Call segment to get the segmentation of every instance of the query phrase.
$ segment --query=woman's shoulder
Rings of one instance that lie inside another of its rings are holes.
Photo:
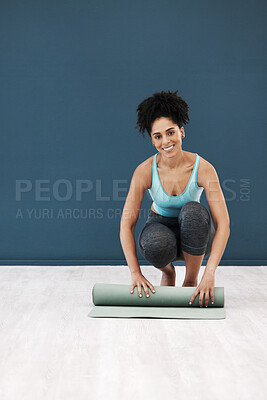
[[[198,184],[200,186],[204,186],[204,183],[209,175],[212,175],[213,171],[215,171],[215,169],[213,165],[207,160],[198,154],[199,158],[199,162],[197,178]]]
[[[193,164],[196,160],[196,154],[198,154],[199,159],[199,164],[202,163],[203,165],[209,162],[203,158],[203,157],[199,155],[199,153],[193,152],[191,152],[183,150],[183,153],[187,156],[188,160],[194,161],[193,162]]]
[[[191,164],[194,165],[196,160],[196,154],[198,155],[199,159],[199,168],[203,169],[209,165],[212,165],[209,162],[197,153],[193,152],[191,152],[183,150],[183,152],[186,156],[185,158],[186,162]]]
[[[140,179],[141,179],[143,183],[145,188],[147,189],[151,187],[152,179],[152,165],[155,154],[154,154],[142,162],[136,167],[136,171],[140,172],[139,173]]]

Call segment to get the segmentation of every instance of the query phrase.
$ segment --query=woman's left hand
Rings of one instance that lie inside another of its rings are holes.
[[[195,298],[198,294],[199,292],[199,304],[201,308],[203,304],[203,297],[205,293],[205,307],[209,306],[208,305],[209,299],[209,293],[211,298],[212,304],[214,304],[214,294],[215,274],[212,272],[205,273],[204,271],[204,273],[200,283],[195,291],[192,296],[190,300],[189,304],[191,303],[192,304]]]

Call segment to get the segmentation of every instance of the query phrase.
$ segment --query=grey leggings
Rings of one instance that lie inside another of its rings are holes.
[[[154,212],[150,209],[146,223],[138,237],[138,246],[141,253],[148,262],[157,268],[161,268],[176,260],[184,260],[183,251],[192,255],[200,255],[204,254],[204,257],[210,254],[212,243],[215,233],[215,229],[212,220],[208,211],[202,204],[195,201],[189,201],[182,207],[178,217],[168,217],[162,216]]]

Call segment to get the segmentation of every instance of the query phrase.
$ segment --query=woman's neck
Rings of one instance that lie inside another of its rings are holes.
[[[181,149],[175,149],[174,153],[171,156],[167,154],[165,155],[164,153],[160,152],[160,160],[161,166],[169,170],[178,169],[185,164],[186,156],[185,152],[180,148]]]

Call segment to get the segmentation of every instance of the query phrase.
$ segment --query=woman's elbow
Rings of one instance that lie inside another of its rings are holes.
[[[120,226],[120,235],[122,235],[125,231],[129,230],[133,231],[135,230],[136,222],[125,219],[123,219],[122,221],[121,219]]]
[[[215,225],[215,230],[218,231],[216,230],[222,231],[228,234],[229,237],[230,235],[230,224],[223,222],[222,223],[218,223],[216,227]]]

